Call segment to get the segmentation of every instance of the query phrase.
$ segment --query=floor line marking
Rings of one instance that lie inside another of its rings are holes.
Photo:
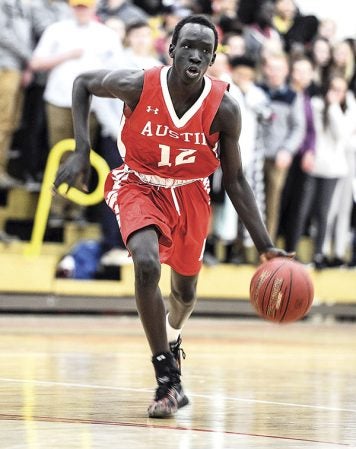
[[[349,447],[352,445],[345,443],[338,443],[327,441],[302,438],[296,438],[285,436],[250,433],[222,430],[198,428],[192,428],[181,426],[162,425],[158,424],[140,423],[135,423],[120,421],[99,420],[91,419],[70,418],[60,417],[38,416],[33,416],[32,421],[48,422],[55,423],[82,424],[99,425],[146,428],[152,429],[186,431],[208,433],[221,433],[227,435],[231,435],[243,437],[250,437],[274,439],[292,441],[297,441],[311,443],[324,444],[328,445]],[[0,414],[0,420],[26,421],[27,418],[21,415],[9,414]]]
[[[287,407],[303,408],[316,409],[328,411],[346,412],[351,413],[356,413],[355,409],[340,408],[306,404],[302,404],[283,402],[263,400],[253,399],[248,399],[228,396],[200,394],[189,393],[189,396],[198,398],[209,399],[214,397],[218,397],[228,401],[275,405]],[[30,383],[42,386],[62,386],[72,388],[77,388],[100,389],[123,391],[142,392],[152,392],[154,389],[144,388],[135,388],[111,386],[89,384],[75,383],[61,382],[33,380],[28,379],[26,380],[7,378],[0,378],[0,382],[19,383]]]

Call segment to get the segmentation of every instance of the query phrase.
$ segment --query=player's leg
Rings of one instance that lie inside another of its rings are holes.
[[[181,341],[181,332],[184,325],[193,311],[197,300],[196,291],[198,277],[202,264],[205,244],[208,232],[211,213],[207,180],[189,184],[177,190],[177,196],[183,206],[180,208],[181,218],[180,223],[182,227],[177,226],[172,234],[174,245],[174,251],[168,263],[172,267],[171,276],[171,293],[169,299],[169,310],[166,321],[167,335],[170,348],[180,368],[181,356],[186,356],[180,347]]]
[[[198,275],[192,276],[183,276],[172,269],[171,278],[171,293],[169,299],[169,312],[166,317],[167,336],[171,352],[172,352],[178,364],[180,371],[181,369],[181,355],[185,356],[184,351],[180,348],[182,328],[188,319],[194,309],[197,297],[196,294],[196,290]]]
[[[164,304],[158,283],[161,275],[161,266],[159,258],[159,251],[158,236],[154,227],[147,227],[132,234],[126,242],[134,263],[135,277],[135,293],[137,309],[151,350],[153,355],[157,353],[169,351],[165,328],[165,309]]]
[[[172,269],[171,272],[171,293],[169,299],[169,324],[176,329],[181,329],[191,314],[195,306],[197,298],[196,291],[198,275],[192,276],[185,276],[178,273]]]
[[[184,394],[180,381],[179,369],[175,360],[169,349],[166,330],[165,308],[161,293],[158,285],[161,273],[161,267],[159,256],[158,236],[154,227],[147,227],[132,234],[128,239],[127,246],[133,258],[135,273],[135,290],[137,309],[145,331],[146,336],[152,352],[152,360],[158,385],[154,399],[147,410],[150,417],[160,418],[170,416],[188,402]]]
[[[181,346],[181,333],[184,325],[193,311],[196,301],[196,288],[198,276],[183,276],[172,269],[171,276],[171,293],[169,299],[169,312],[166,317],[166,324],[167,334],[170,350],[177,364],[179,371],[180,376],[181,374],[181,357],[185,358],[185,353]],[[184,394],[184,397],[178,407],[182,407],[190,402]]]

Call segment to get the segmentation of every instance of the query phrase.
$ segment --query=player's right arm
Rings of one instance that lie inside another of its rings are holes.
[[[62,183],[67,183],[69,188],[74,186],[81,180],[81,187],[86,191],[90,173],[90,168],[89,155],[91,147],[89,133],[89,120],[90,106],[92,95],[109,98],[118,98],[125,102],[132,111],[139,100],[142,91],[143,83],[143,70],[126,70],[112,71],[102,70],[97,71],[86,72],[78,76],[73,83],[72,100],[72,110],[74,133],[76,145],[75,150],[59,168],[54,184],[55,191]]]

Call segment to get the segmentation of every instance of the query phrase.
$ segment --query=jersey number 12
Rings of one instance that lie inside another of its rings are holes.
[[[181,152],[175,157],[173,165],[176,166],[184,164],[191,164],[195,162],[196,158],[197,157],[193,154],[197,151],[193,149],[177,149]],[[161,158],[157,165],[160,167],[167,166],[172,167],[171,156],[171,147],[167,145],[161,144],[160,143],[159,147],[161,151]]]

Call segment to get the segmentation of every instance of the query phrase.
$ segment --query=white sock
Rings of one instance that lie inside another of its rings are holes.
[[[176,342],[178,338],[182,331],[182,328],[178,329],[173,328],[170,324],[168,318],[169,314],[167,312],[166,319],[166,326],[167,338],[169,343],[174,342]]]

